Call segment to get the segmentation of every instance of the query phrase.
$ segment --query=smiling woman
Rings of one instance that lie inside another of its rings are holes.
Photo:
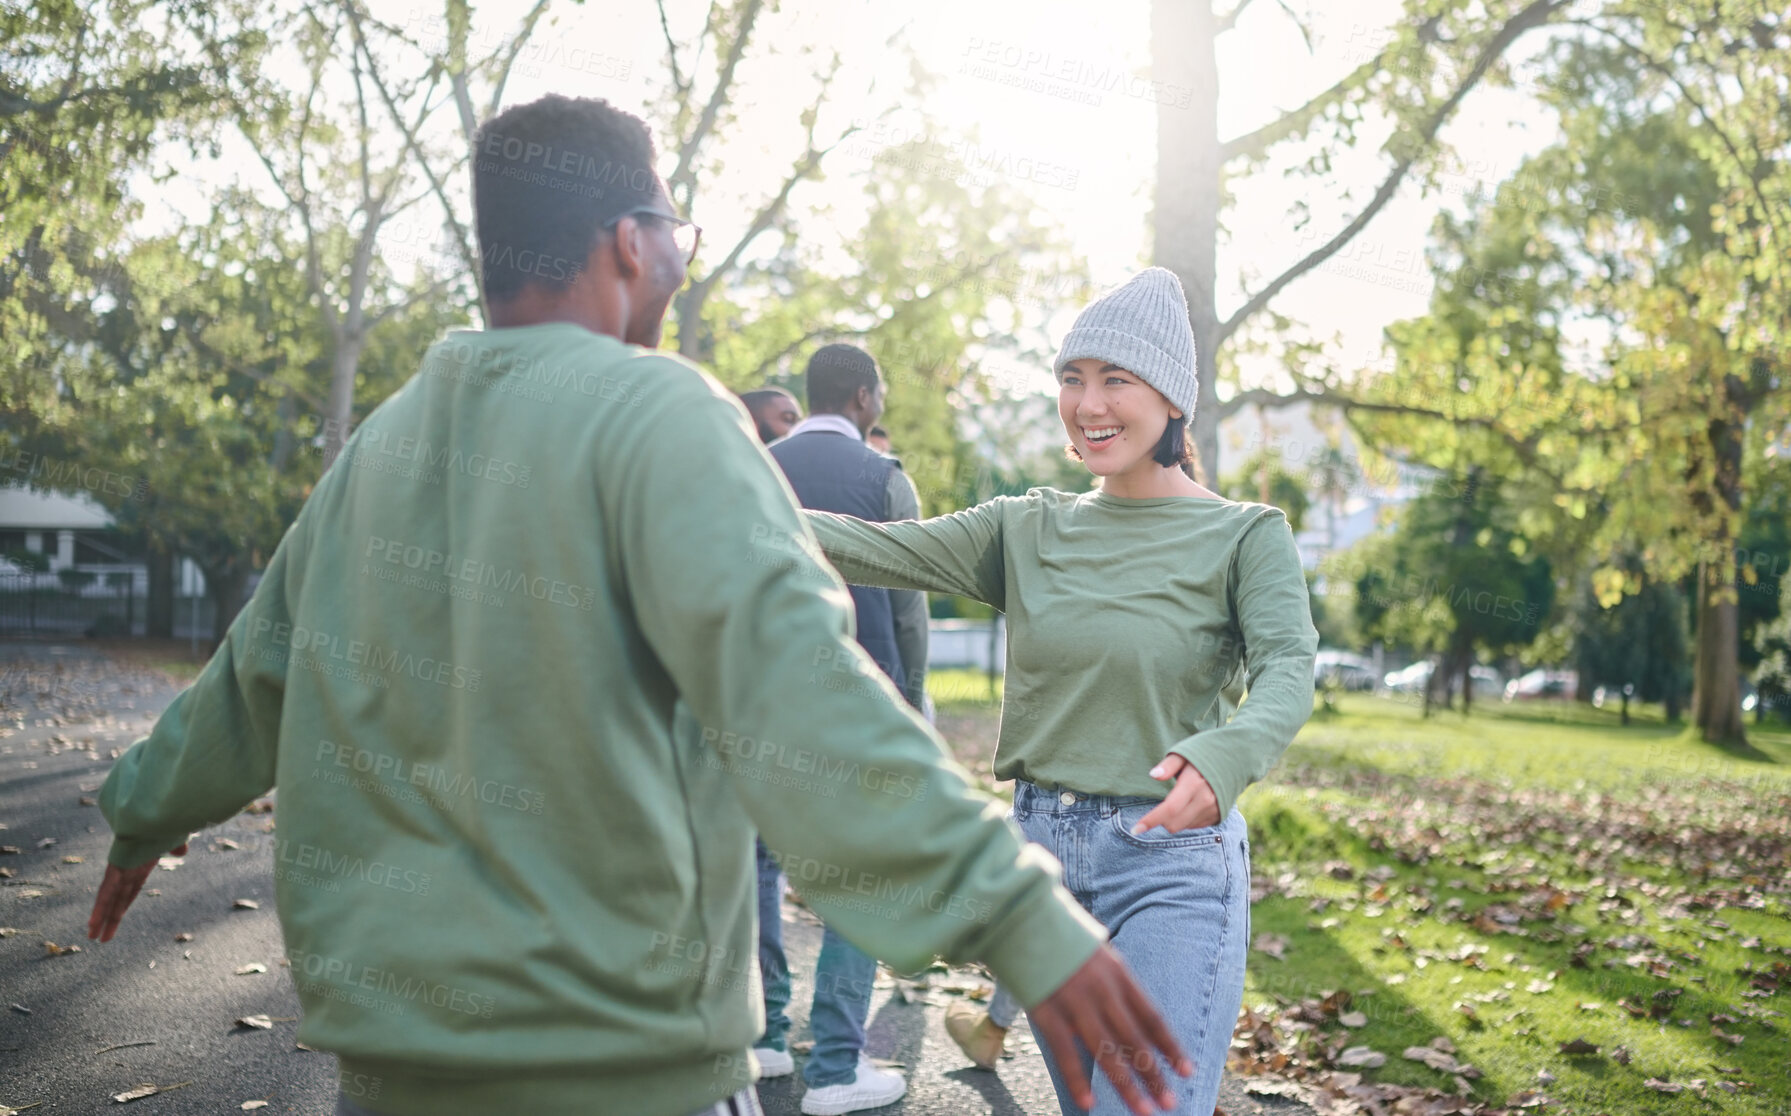
[[[1194,347],[1180,285],[1171,273],[1153,267],[1083,310],[1058,354],[1059,411],[1072,451],[1102,482],[1095,492],[1076,494],[1043,487],[928,520],[874,523],[825,512],[804,512],[830,561],[850,583],[961,594],[1006,612],[1010,632],[995,776],[1015,780],[1013,820],[1062,864],[1065,884],[1099,922],[1197,1064],[1195,1077],[1175,1083],[1179,1112],[1212,1112],[1243,990],[1249,918],[1249,854],[1244,819],[1232,805],[1245,787],[1263,777],[1310,715],[1316,643],[1304,579],[1286,517],[1272,506],[1224,501],[1185,475],[1187,421],[1194,408]],[[1000,987],[987,1011],[966,1002],[947,1013],[947,1029],[972,1061],[992,1069],[1021,1003]],[[1065,1113],[1078,1111],[1052,1050],[1043,1050]],[[1105,1116],[1129,1110],[1103,1082],[1096,1087],[1094,1111]]]
[[[1085,308],[1066,337],[1056,362],[1060,417],[1071,439],[1065,453],[1103,478],[1102,490],[1116,497],[1179,495],[1216,497],[1177,470],[1194,459],[1186,426],[1195,402],[1194,343],[1187,325],[1185,300],[1178,278],[1164,268],[1148,268],[1122,287]]]

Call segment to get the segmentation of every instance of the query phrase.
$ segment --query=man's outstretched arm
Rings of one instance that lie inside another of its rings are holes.
[[[289,594],[295,591],[304,519],[302,512],[275,552],[255,594],[231,624],[222,643],[196,680],[172,701],[149,734],[135,742],[113,765],[98,795],[100,809],[115,833],[104,878],[89,924],[89,937],[108,941],[158,857],[185,843],[190,833],[230,818],[274,785],[279,729],[285,687],[287,646],[272,635],[290,629]]]
[[[816,911],[857,946],[899,968],[918,968],[936,956],[984,960],[1030,1009],[1067,1067],[1078,1066],[1071,1038],[1080,1038],[1139,1112],[1151,1112],[1139,1089],[1166,1096],[1156,1049],[1179,1068],[1190,1068],[1160,1018],[1103,940],[1106,932],[1057,884],[1058,864],[1040,849],[1024,845],[996,802],[981,792],[850,634],[849,595],[826,562],[740,406],[689,368],[667,360],[664,389],[634,418],[613,457],[628,469],[600,471],[596,479],[606,522],[640,627],[729,772],[742,805]],[[786,763],[799,763],[806,779],[787,778]]]

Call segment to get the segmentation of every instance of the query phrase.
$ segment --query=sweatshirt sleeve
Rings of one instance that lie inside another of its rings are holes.
[[[290,631],[289,595],[297,591],[305,517],[301,514],[282,539],[252,597],[230,625],[221,644],[196,680],[170,703],[148,735],[136,741],[111,767],[99,794],[99,808],[115,833],[108,858],[111,865],[127,868],[150,862],[187,840],[192,832],[229,819],[274,785],[286,673],[286,639],[277,633]]]
[[[982,793],[851,635],[851,604],[844,585],[823,562],[785,479],[757,441],[745,409],[707,376],[666,357],[643,357],[666,362],[658,390],[606,456],[627,467],[597,471],[597,490],[624,584],[643,634],[702,728],[761,836],[825,920],[861,949],[902,969],[920,968],[938,954],[954,960],[982,959],[1029,1006],[1048,996],[1093,954],[1106,933],[1056,882],[1061,868],[1047,853],[1025,845],[997,802]],[[778,765],[795,765],[812,779],[790,780]]]
[[[927,595],[919,590],[891,589],[889,593],[897,647],[903,666],[904,677],[901,686],[911,704],[921,707],[925,691],[929,640]],[[920,516],[918,491],[904,470],[896,468],[891,470],[887,488],[885,521],[917,521]]]
[[[1013,497],[1001,497],[944,516],[890,523],[875,523],[835,513],[805,509],[801,512],[828,559],[848,583],[954,594],[980,601],[1005,612],[1005,579],[1002,516],[1004,503]]]
[[[1271,508],[1245,529],[1234,555],[1231,582],[1233,611],[1242,640],[1248,695],[1227,723],[1185,738],[1168,750],[1192,763],[1214,790],[1223,821],[1247,786],[1267,775],[1312,713],[1313,665],[1319,638],[1311,619],[1308,591],[1290,526],[1282,512]]]

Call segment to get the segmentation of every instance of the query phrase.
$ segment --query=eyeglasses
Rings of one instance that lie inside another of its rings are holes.
[[[630,217],[649,216],[671,223],[673,227],[673,243],[686,257],[685,264],[687,269],[693,261],[700,241],[701,227],[688,220],[663,212],[652,206],[639,206],[623,212],[605,222],[602,227],[606,229],[614,228],[622,219]]]

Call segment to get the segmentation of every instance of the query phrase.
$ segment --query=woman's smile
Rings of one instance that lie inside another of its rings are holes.
[[[1083,426],[1082,431],[1084,439],[1092,450],[1099,450],[1116,438],[1124,428],[1117,425],[1105,425],[1095,427]]]

